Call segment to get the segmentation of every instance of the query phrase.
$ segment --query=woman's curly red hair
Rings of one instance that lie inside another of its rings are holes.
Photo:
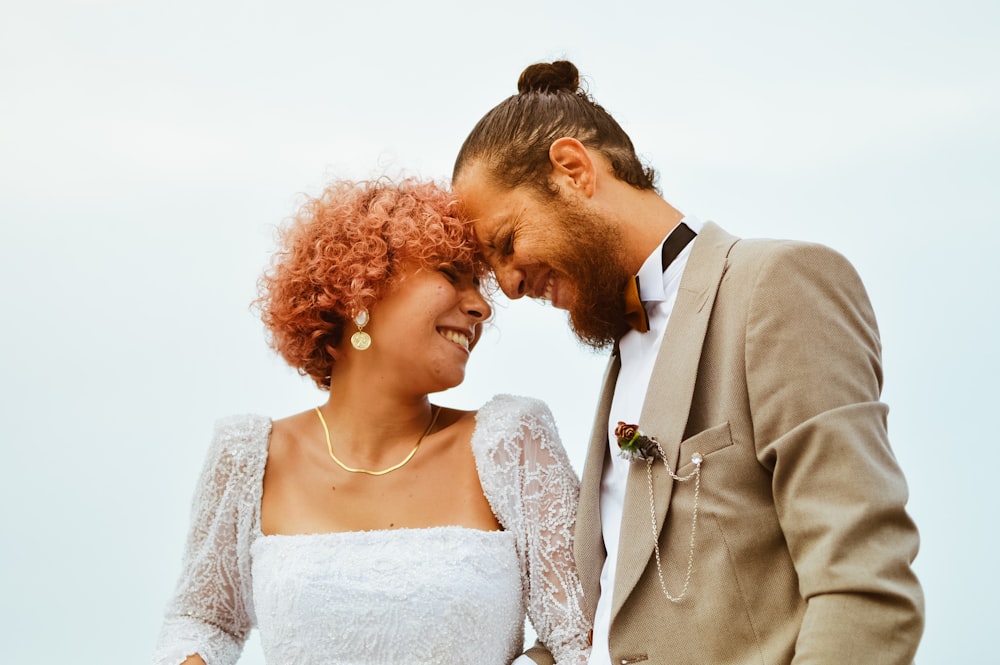
[[[303,376],[309,375],[320,389],[328,389],[334,361],[334,349],[341,343],[346,327],[356,313],[379,300],[406,264],[435,269],[446,263],[455,263],[482,275],[486,269],[476,250],[471,224],[461,214],[452,193],[438,183],[409,178],[396,182],[385,178],[369,181],[335,181],[316,198],[310,198],[279,230],[279,247],[267,272],[259,279],[256,306],[269,334],[269,345]]]

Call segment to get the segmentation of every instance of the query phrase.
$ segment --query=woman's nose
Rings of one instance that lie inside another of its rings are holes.
[[[464,302],[464,308],[465,313],[481,321],[489,319],[492,314],[492,308],[480,291],[478,287],[472,287],[469,292]]]

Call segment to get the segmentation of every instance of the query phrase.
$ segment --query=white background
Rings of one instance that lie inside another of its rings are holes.
[[[191,494],[215,417],[247,411],[279,416],[309,408],[325,397],[273,357],[248,306],[271,250],[273,228],[331,177],[407,173],[446,180],[460,143],[481,115],[515,90],[516,76],[530,62],[568,56],[589,79],[590,90],[630,133],[640,153],[659,169],[665,198],[683,211],[716,221],[735,235],[810,239],[834,246],[854,262],[869,288],[882,329],[891,440],[911,486],[911,507],[924,541],[915,566],[926,588],[928,624],[918,658],[921,663],[998,663],[992,644],[1000,606],[997,567],[997,377],[1000,371],[996,259],[1000,169],[1000,5],[990,0],[683,2],[333,2],[62,2],[5,5],[0,22],[0,631],[4,664],[146,662],[178,570]],[[579,472],[605,360],[573,343],[561,314],[531,302],[500,306],[494,327],[474,354],[467,383],[439,399],[472,409],[497,391],[530,394],[548,400]],[[240,663],[262,663],[255,638]]]

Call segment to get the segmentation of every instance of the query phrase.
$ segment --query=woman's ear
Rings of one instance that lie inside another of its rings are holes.
[[[552,176],[555,183],[560,186],[565,186],[582,194],[589,198],[593,193],[595,185],[595,166],[587,149],[579,140],[569,137],[562,137],[552,143],[549,150],[549,155],[553,170]]]

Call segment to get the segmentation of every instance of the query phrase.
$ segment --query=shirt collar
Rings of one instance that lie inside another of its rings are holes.
[[[661,264],[662,245],[670,235],[669,232],[645,260],[637,274],[639,281],[639,295],[642,302],[666,301],[665,288],[666,275]],[[690,216],[684,216],[679,222],[685,224],[696,233],[700,233],[703,224],[697,218]],[[682,253],[689,252],[691,244]]]

